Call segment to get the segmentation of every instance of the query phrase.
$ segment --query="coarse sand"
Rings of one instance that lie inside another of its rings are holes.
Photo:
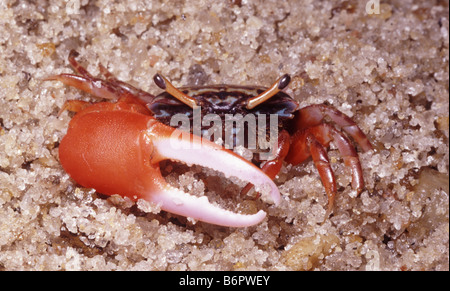
[[[449,270],[449,2],[444,0],[426,1],[320,1],[306,0],[276,1],[224,0],[220,1],[84,0],[0,0],[0,270]],[[116,196],[106,197],[77,185],[60,166],[58,155],[58,145],[73,114],[66,112],[56,117],[65,100],[97,101],[92,96],[57,82],[43,81],[50,75],[72,72],[66,58],[72,48],[80,53],[79,60],[93,74],[98,76],[100,63],[121,80],[154,94],[161,92],[151,78],[157,71],[166,76],[176,85],[235,84],[269,86],[284,73],[291,74],[292,82],[285,91],[303,106],[319,103],[332,105],[354,119],[374,144],[375,150],[364,153],[358,148],[367,188],[357,197],[350,187],[351,176],[335,146],[331,145],[329,153],[339,188],[333,215],[322,223],[327,207],[327,196],[312,161],[296,166],[284,165],[275,181],[282,196],[280,206],[238,195],[242,185],[206,169],[170,163],[161,164],[163,172],[169,182],[194,195],[204,195],[226,207],[235,207],[245,212],[263,209],[269,214],[260,225],[241,229],[216,226],[169,214],[142,200],[135,202]]]

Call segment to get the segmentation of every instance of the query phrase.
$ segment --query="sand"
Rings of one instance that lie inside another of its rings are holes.
[[[385,1],[366,7],[367,1],[207,1],[116,1],[58,0],[17,1],[1,0],[0,5],[0,270],[449,270],[449,1]],[[167,163],[161,166],[169,182],[195,195],[206,195],[224,206],[267,211],[269,216],[261,224],[246,228],[220,227],[169,214],[141,200],[136,203],[118,196],[106,197],[77,185],[61,167],[58,157],[58,145],[73,114],[66,112],[56,117],[66,99],[97,100],[91,96],[57,82],[42,81],[48,75],[72,72],[66,59],[72,48],[80,53],[79,61],[96,76],[100,62],[120,79],[154,94],[161,92],[151,78],[158,71],[177,85],[235,84],[268,86],[285,72],[294,79],[286,91],[303,106],[326,102],[353,118],[374,144],[376,150],[364,153],[358,148],[367,188],[357,198],[350,185],[351,178],[335,146],[331,145],[329,152],[339,189],[334,213],[322,224],[328,201],[312,161],[296,166],[284,165],[276,180],[282,196],[279,207],[250,197],[237,198],[241,185],[202,168]]]

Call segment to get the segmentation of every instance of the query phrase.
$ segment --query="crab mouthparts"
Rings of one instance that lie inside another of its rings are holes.
[[[280,202],[280,194],[278,189],[274,182],[264,173],[257,167],[236,154],[217,145],[194,135],[187,135],[187,139],[172,134],[171,136],[165,138],[161,137],[157,138],[153,137],[152,142],[154,149],[162,159],[166,159],[183,162],[189,165],[197,165],[215,170],[223,174],[227,177],[235,176],[241,180],[252,183],[258,189],[269,196],[276,205]],[[210,202],[206,196],[199,197],[193,196],[178,189],[166,183],[162,183],[159,188],[159,193],[152,193],[145,198],[160,205],[163,210],[213,224],[232,227],[244,227],[257,224],[265,218],[266,213],[261,210],[255,214],[241,214],[226,210]]]

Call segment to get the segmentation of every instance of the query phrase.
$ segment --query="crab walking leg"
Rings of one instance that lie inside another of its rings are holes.
[[[292,138],[291,148],[296,150],[291,150],[287,156],[286,161],[295,165],[302,162],[311,156],[316,166],[329,199],[329,204],[328,213],[330,213],[337,190],[335,178],[327,155],[326,148],[332,140],[334,142],[343,158],[345,164],[350,170],[352,174],[352,188],[359,194],[364,187],[364,182],[362,168],[357,153],[350,140],[342,133],[337,130],[332,126],[328,124],[323,123],[313,127],[298,131]]]
[[[344,163],[350,170],[352,174],[352,188],[355,189],[358,194],[361,192],[364,187],[364,182],[362,168],[356,151],[350,140],[341,132],[337,130],[332,126],[328,124],[323,124],[310,128],[308,131],[312,133],[315,137],[322,145],[327,146],[329,145],[330,141],[334,141],[344,161]]]
[[[87,108],[92,105],[90,102],[88,102],[80,100],[67,100],[63,105],[57,115],[59,117],[63,112],[67,110],[73,112],[79,112]]]
[[[102,98],[113,100],[117,100],[125,91],[119,88],[112,85],[108,82],[100,79],[94,78],[88,78],[84,76],[80,76],[72,74],[59,74],[61,75],[56,75],[45,78],[45,80],[49,81],[56,80],[61,82],[69,86],[71,86],[93,95],[97,97]]]
[[[300,109],[296,119],[296,125],[298,129],[304,129],[312,127],[321,124],[327,115],[332,121],[338,125],[358,143],[364,151],[368,151],[373,148],[371,144],[366,136],[352,119],[338,110],[332,107],[321,104],[314,104]]]
[[[332,211],[337,190],[336,181],[331,166],[325,146],[312,133],[306,130],[295,133],[292,139],[291,150],[286,157],[286,161],[294,165],[299,164],[311,156],[317,169],[328,198],[328,208],[326,218],[331,211]]]
[[[358,194],[361,192],[364,187],[363,171],[356,151],[351,142],[345,135],[337,130],[331,125],[325,123],[297,132],[292,139],[291,148],[296,149],[289,152],[286,161],[295,165],[302,162],[309,157],[309,152],[306,140],[307,134],[312,134],[319,143],[325,147],[328,147],[330,142],[333,141],[337,147],[343,159],[345,164],[350,170],[352,174],[352,188],[356,190]]]
[[[155,97],[155,96],[147,92],[133,86],[127,83],[120,81],[101,64],[99,64],[100,73],[106,78],[106,81],[114,87],[119,87],[124,90],[137,97],[137,98],[145,103],[151,103]]]
[[[307,143],[314,163],[318,171],[327,194],[328,198],[328,206],[327,213],[324,217],[328,217],[328,214],[332,212],[335,197],[337,192],[337,188],[335,179],[334,175],[328,156],[326,149],[313,135],[307,135]]]
[[[117,100],[122,97],[132,94],[136,95],[137,99],[142,103],[153,101],[154,96],[148,93],[116,79],[105,67],[100,64],[100,72],[108,79],[104,80],[92,76],[76,59],[78,52],[71,50],[69,54],[68,60],[73,70],[80,75],[70,74],[64,74],[56,75],[45,78],[45,80],[56,80],[68,85],[84,91],[97,97],[113,100]]]
[[[81,64],[80,65],[76,59],[79,55],[78,51],[72,50],[69,53],[68,60],[73,70],[84,77],[90,79],[94,78],[93,77]]]
[[[131,85],[126,83],[119,80],[101,64],[99,64],[99,69],[101,74],[105,77],[107,82],[113,85],[121,88],[131,93],[132,94],[137,96],[144,93],[148,94],[150,94],[146,92]]]
[[[79,55],[77,51],[72,50],[69,55],[68,60],[73,70],[80,75],[68,74],[62,74],[48,77],[44,80],[57,80],[62,82],[67,85],[80,89],[97,97],[113,100],[117,100],[121,97],[132,95],[137,99],[136,101],[144,104],[149,103],[156,97],[151,94],[119,80],[112,75],[101,63],[99,66],[100,72],[106,77],[106,81],[91,75],[75,58]]]
[[[274,154],[274,159],[266,161],[262,166],[261,170],[272,179],[275,179],[276,176],[280,171],[284,160],[289,151],[290,139],[289,133],[285,130],[282,130],[279,135],[278,140],[278,144],[274,151],[273,156]],[[241,191],[241,195],[245,195],[253,188],[253,184],[249,183]]]

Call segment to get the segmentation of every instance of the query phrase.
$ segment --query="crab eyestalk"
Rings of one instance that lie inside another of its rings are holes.
[[[160,88],[164,90],[171,95],[190,107],[193,108],[197,107],[198,105],[195,99],[188,95],[184,93],[171,84],[166,78],[161,75],[157,73],[153,78],[156,85]]]
[[[258,95],[248,100],[246,108],[248,109],[252,109],[261,104],[265,102],[269,99],[274,96],[280,91],[287,87],[290,82],[290,76],[287,74],[285,74],[276,81],[270,88]]]

